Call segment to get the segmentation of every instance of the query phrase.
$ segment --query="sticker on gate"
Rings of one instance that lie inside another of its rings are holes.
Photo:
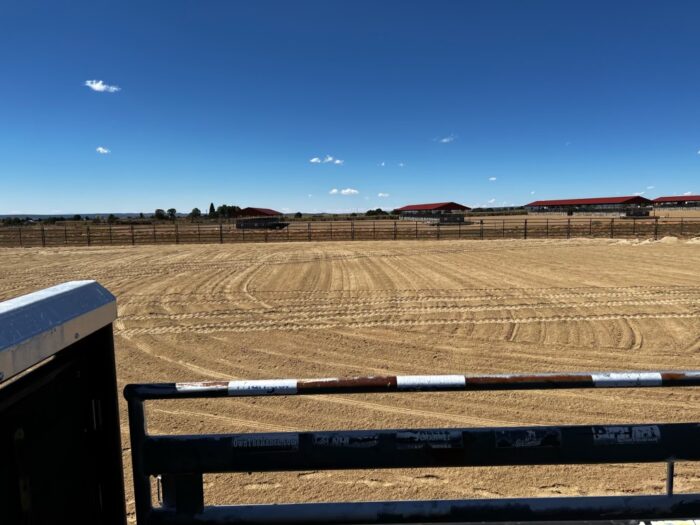
[[[295,451],[299,449],[299,439],[298,434],[288,436],[270,435],[238,436],[232,439],[232,445],[234,449],[244,449],[259,450],[267,452],[272,451]]]
[[[370,448],[379,445],[379,434],[373,433],[357,434],[352,435],[342,434],[318,434],[313,436],[313,445],[317,447],[350,448]]]
[[[458,431],[427,430],[423,431],[402,431],[396,433],[396,444],[398,449],[418,449],[423,448],[440,449],[463,448],[463,437],[462,432]]]
[[[644,425],[642,426],[603,426],[593,427],[593,438],[594,444],[599,445],[636,444],[647,444],[658,443],[661,437],[661,433],[659,427],[655,425]]]
[[[557,429],[525,429],[521,430],[511,430],[499,431],[495,432],[496,448],[523,448],[546,447],[560,447],[562,442],[561,431]]]

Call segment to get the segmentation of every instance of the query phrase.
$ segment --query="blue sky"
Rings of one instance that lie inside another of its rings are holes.
[[[5,0],[0,5],[0,213],[68,213],[143,211],[173,207],[181,211],[207,207],[209,202],[271,207],[286,211],[339,211],[397,207],[408,203],[453,200],[470,205],[522,204],[538,198],[620,195],[644,192],[645,197],[700,191],[700,2],[596,1],[257,1],[40,2]]]

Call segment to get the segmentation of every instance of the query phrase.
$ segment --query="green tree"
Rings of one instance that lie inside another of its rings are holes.
[[[162,209],[156,209],[154,214],[154,218],[158,220],[165,220],[167,217],[165,211]]]
[[[209,216],[214,217],[216,217],[216,211],[214,205],[214,203],[212,202],[209,207]]]
[[[168,218],[172,220],[175,220],[177,215],[177,212],[175,208],[171,208],[167,210]]]
[[[202,214],[201,213],[200,209],[195,207],[196,208],[193,208],[189,215],[190,218],[195,219],[200,218]]]
[[[139,218],[142,219],[144,219],[144,215],[143,212],[140,212],[139,214]]]
[[[300,212],[296,212],[294,216],[294,217],[298,219],[302,218],[302,213]]]
[[[77,214],[73,216],[73,220],[76,221],[81,221],[82,219],[81,215]]]
[[[109,214],[107,221],[109,224],[113,224],[117,222],[118,221],[117,217],[113,214]]]

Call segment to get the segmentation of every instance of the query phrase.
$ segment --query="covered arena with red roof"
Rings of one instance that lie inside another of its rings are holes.
[[[464,215],[470,208],[455,202],[441,202],[439,203],[415,204],[409,205],[396,209],[402,219],[407,220],[415,220],[433,223],[455,223],[464,221]]]
[[[604,197],[567,199],[537,200],[525,205],[528,212],[544,212],[565,213],[570,214],[583,212],[594,213],[622,213],[639,215],[632,212],[636,210],[645,210],[652,205],[652,201],[639,195],[633,195],[632,196]]]

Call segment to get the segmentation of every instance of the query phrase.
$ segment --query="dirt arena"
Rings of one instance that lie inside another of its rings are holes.
[[[115,326],[119,383],[244,378],[282,378],[402,374],[541,372],[631,369],[700,369],[700,240],[620,241],[583,239],[566,241],[425,241],[66,248],[0,250],[0,300],[69,280],[96,279],[117,295],[120,317]],[[489,426],[552,424],[697,421],[700,392],[696,389],[407,394],[192,400],[150,403],[148,413],[151,433],[229,432],[398,427]],[[206,501],[223,503],[599,494],[603,495],[663,491],[665,466],[610,465],[591,466],[319,472],[205,476]],[[677,465],[677,491],[700,491],[700,472],[690,464]],[[122,405],[123,446],[129,508],[133,509],[126,414]]]

